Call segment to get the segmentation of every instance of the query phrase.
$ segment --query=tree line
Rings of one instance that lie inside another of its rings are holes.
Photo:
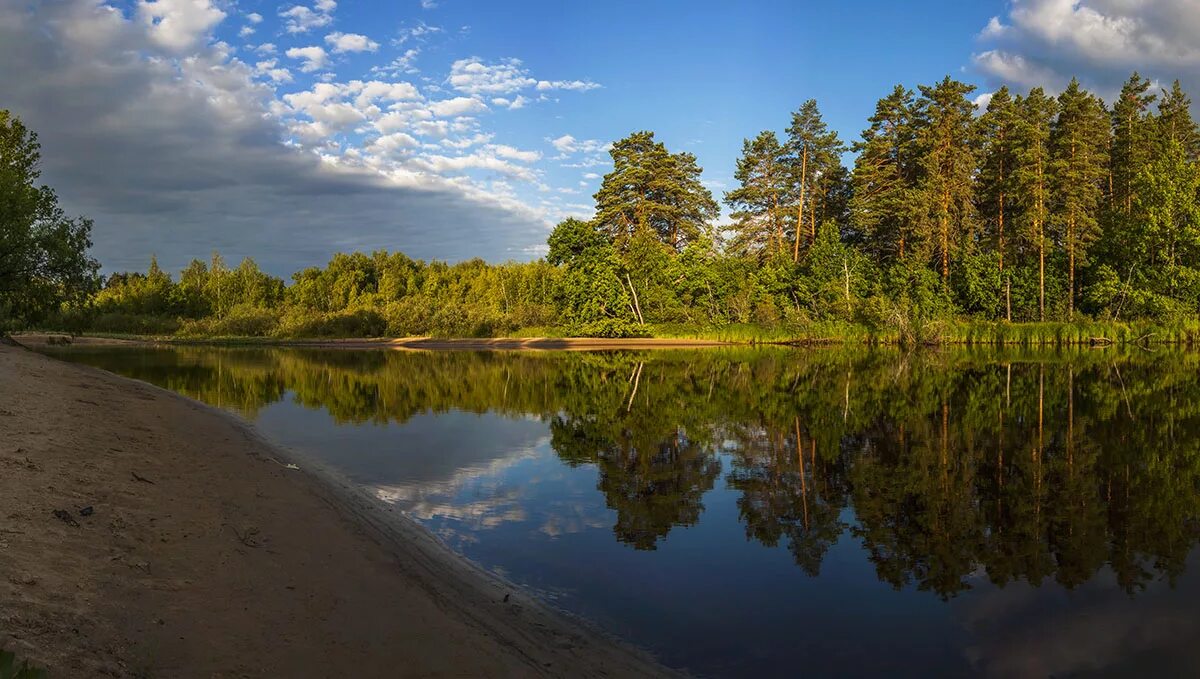
[[[1022,94],[1003,87],[984,97],[952,78],[913,90],[899,85],[878,102],[859,139],[848,145],[824,121],[815,100],[802,103],[781,135],[767,130],[745,141],[734,172],[737,185],[720,197],[729,211],[726,222],[693,154],[671,151],[649,131],[636,132],[611,145],[612,170],[602,179],[591,220],[567,219],[552,229],[544,259],[528,263],[426,262],[387,252],[336,254],[325,267],[300,270],[288,282],[262,273],[250,259],[231,269],[219,258],[193,262],[176,280],[153,264],[147,273],[113,274],[96,294],[65,296],[51,322],[78,329],[211,335],[484,335],[530,332],[609,336],[650,335],[667,327],[707,328],[746,325],[784,334],[817,325],[839,333],[889,331],[917,340],[944,319],[1027,322],[1195,321],[1200,307],[1200,135],[1180,83],[1155,93],[1152,82],[1134,73],[1111,106],[1074,80],[1055,97],[1038,87]]]

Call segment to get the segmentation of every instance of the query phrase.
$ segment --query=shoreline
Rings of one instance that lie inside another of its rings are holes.
[[[14,341],[28,347],[52,345],[61,338],[65,338],[67,344],[91,346],[247,346],[307,348],[384,349],[416,351],[581,351],[701,348],[744,345],[749,343],[699,339],[649,338],[431,338],[427,337],[316,339],[252,339],[248,340],[126,338],[104,337],[47,332],[31,332],[11,335]]]
[[[303,456],[271,443],[239,417],[154,386],[89,367],[66,363],[20,348],[0,345],[0,380],[15,387],[0,399],[0,469],[0,515],[7,517],[0,539],[0,603],[0,646],[50,670],[53,676],[226,676],[335,676],[393,676],[399,667],[416,676],[674,676],[643,651],[546,604],[450,550],[419,524]],[[53,515],[62,510],[76,525]],[[95,513],[77,514],[85,503]]]

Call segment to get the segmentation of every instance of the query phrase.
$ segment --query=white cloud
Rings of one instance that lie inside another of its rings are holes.
[[[444,32],[441,27],[429,25],[423,21],[419,21],[417,25],[411,28],[405,28],[400,30],[393,42],[397,45],[401,45],[410,40],[424,40],[427,36]]]
[[[239,31],[238,36],[242,38],[249,37],[255,33],[255,29],[251,26],[243,26]]]
[[[210,31],[226,17],[226,13],[214,6],[210,0],[141,0],[137,6],[137,14],[145,26],[151,39],[160,46],[172,51],[180,52],[194,47],[209,35]]]
[[[361,34],[335,32],[328,34],[325,38],[325,42],[333,47],[333,53],[362,52],[375,52],[378,48],[380,44]]]
[[[531,163],[541,159],[542,155],[539,151],[521,150],[511,146],[505,145],[494,145],[489,148],[499,157],[527,163]]]
[[[590,139],[580,140],[569,134],[565,134],[557,138],[546,138],[555,149],[565,156],[571,154],[579,152],[586,153],[593,153],[607,151],[609,145],[598,140]]]
[[[560,80],[552,81],[532,78],[520,59],[513,58],[503,59],[494,63],[488,63],[477,57],[470,57],[454,61],[447,82],[453,89],[472,95],[491,95],[506,99],[520,91],[533,88],[539,91],[561,90],[587,91],[601,86],[590,81],[574,80]],[[521,108],[528,100],[518,96],[519,103],[512,107],[513,100],[507,105],[512,108]]]
[[[499,157],[495,153],[485,150],[471,154],[451,157],[431,154],[413,159],[414,165],[436,174],[457,173],[473,170],[481,170],[493,172],[504,176],[525,181],[536,181],[536,175],[533,171],[526,167],[509,162]]]
[[[293,78],[289,70],[285,68],[278,67],[276,58],[268,60],[260,61],[255,64],[255,72],[270,79],[274,83],[281,84],[291,82]]]
[[[481,248],[500,257],[518,255],[544,239],[549,219],[562,213],[562,203],[545,201],[560,191],[541,176],[544,153],[504,143],[486,125],[488,108],[520,108],[530,100],[520,92],[475,95],[430,81],[405,82],[394,75],[410,71],[419,51],[415,45],[390,64],[391,74],[347,82],[326,71],[339,44],[306,40],[285,50],[269,42],[237,49],[212,39],[215,28],[237,5],[227,0],[164,0],[139,4],[132,18],[116,10],[96,11],[101,0],[60,0],[16,7],[0,2],[0,62],[30,76],[5,85],[5,104],[38,127],[43,136],[47,180],[60,190],[65,205],[96,218],[97,253],[109,267],[143,266],[147,253],[157,249],[165,266],[176,266],[216,248],[234,256],[252,254],[280,273],[323,259],[331,250],[402,246],[416,256],[456,258],[478,254]],[[331,21],[335,3],[306,0],[303,5],[284,4],[279,32],[303,33],[314,22]],[[340,228],[346,211],[329,212],[327,197],[347,197],[355,223],[364,225],[351,234]],[[298,92],[290,86],[299,71],[316,74],[317,82]],[[430,224],[463,224],[472,236],[462,238]],[[517,74],[531,98],[538,82],[530,76]],[[246,29],[266,23],[238,11]],[[405,35],[427,35],[441,30],[422,25]],[[125,160],[150,156],[170,156],[153,164]],[[428,216],[440,204],[453,204],[453,210]],[[72,106],[51,106],[69,96]],[[160,217],[166,212],[173,216],[167,227]],[[206,11],[178,14],[177,9]]]
[[[424,9],[433,9],[438,7],[438,2],[435,0],[420,0],[421,7]]]
[[[306,46],[308,47],[292,48],[288,49],[285,53],[287,57],[304,61],[300,67],[301,72],[312,72],[324,68],[328,60],[328,56],[324,49],[318,46]]]
[[[254,12],[253,12],[246,15],[246,19],[253,24],[257,24],[262,23],[263,19],[262,15]]]
[[[279,12],[279,16],[285,20],[285,29],[290,33],[302,33],[330,25],[333,20],[331,13],[336,7],[336,3],[329,0],[318,0],[314,9],[303,5],[295,5]]]
[[[589,81],[574,80],[566,81],[561,80],[553,81],[542,80],[537,82],[536,89],[540,91],[556,90],[585,91],[596,89],[602,87],[599,84]]]
[[[456,97],[449,99],[443,100],[431,103],[429,109],[435,116],[442,117],[452,117],[481,111],[487,109],[481,100],[471,97]]]
[[[973,56],[974,66],[994,84],[1008,83],[1024,87],[1041,86],[1054,91],[1061,89],[1071,77],[1076,76],[1104,96],[1110,97],[1134,69],[1166,81],[1177,77],[1200,85],[1200,44],[1195,37],[1200,31],[1200,12],[1196,12],[1196,0],[1012,0],[1006,16],[991,18],[977,36],[983,48]]]
[[[457,60],[451,65],[451,73],[447,81],[456,90],[473,95],[486,94],[510,94],[536,85],[537,81],[529,77],[527,71],[521,67],[522,61],[514,58],[506,59],[494,64],[487,64],[475,56],[470,58]]]
[[[385,65],[372,67],[371,72],[373,73],[397,75],[402,73],[407,74],[414,74],[420,71],[413,65],[420,52],[419,48],[409,48],[404,54]]]

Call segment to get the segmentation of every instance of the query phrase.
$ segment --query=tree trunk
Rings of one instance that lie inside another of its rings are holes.
[[[1075,281],[1075,246],[1074,248],[1075,218],[1073,214],[1068,221],[1068,231],[1067,238],[1069,275],[1068,296],[1068,321],[1073,320]]]
[[[644,325],[644,320],[636,292],[628,273],[626,273],[625,277],[632,295],[636,314],[640,325]]]
[[[1004,231],[1004,204],[1005,196],[1002,191],[999,196],[998,240],[999,268],[1000,273],[1003,274],[1004,268],[1004,256],[1005,252]]]
[[[817,226],[816,211],[818,200],[820,196],[814,181],[813,192],[810,201],[810,247],[816,243],[817,235]]]
[[[949,235],[949,205],[950,199],[948,190],[943,190],[941,218],[941,244],[942,276],[944,284],[948,281],[948,265],[949,259],[948,255]]]
[[[1005,282],[1006,290],[1005,288],[1006,304],[1006,320],[1011,323],[1012,319],[1011,298],[1011,278],[1006,276]]]
[[[799,255],[800,241],[803,231],[803,221],[806,177],[807,169],[807,145],[802,152],[802,162],[799,193],[799,199],[797,215],[797,222],[794,239],[793,261],[798,263]]]
[[[1039,320],[1045,322],[1045,278],[1044,274],[1045,264],[1045,248],[1044,239],[1041,233],[1041,226],[1040,223],[1038,228],[1039,234]]]

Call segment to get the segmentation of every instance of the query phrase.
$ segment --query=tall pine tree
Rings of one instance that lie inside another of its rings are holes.
[[[976,192],[977,201],[987,237],[997,252],[999,274],[1005,282],[1006,319],[1011,321],[1011,301],[1004,269],[1009,248],[1005,230],[1006,208],[1012,194],[1014,160],[1014,131],[1017,121],[1014,101],[1007,87],[1000,88],[990,96],[986,112],[979,118],[979,133],[982,149]]]
[[[1111,155],[1111,206],[1116,213],[1126,215],[1130,213],[1134,199],[1134,180],[1151,159],[1154,133],[1152,117],[1149,108],[1156,98],[1154,94],[1148,94],[1151,83],[1135,72],[1123,87],[1111,113],[1113,132]]]
[[[753,140],[744,140],[742,155],[738,160],[734,176],[739,183],[737,188],[725,194],[725,202],[732,210],[734,236],[729,244],[730,250],[740,255],[752,255],[761,259],[770,254],[782,252],[785,247],[785,200],[790,187],[789,168],[785,163],[785,150],[773,131],[763,131]]]
[[[903,260],[909,248],[916,218],[915,181],[917,168],[914,145],[915,135],[913,124],[913,93],[898,84],[889,95],[879,101],[861,140],[853,146],[857,154],[851,180],[853,193],[850,203],[851,222],[875,257],[882,261]]]
[[[816,240],[818,206],[826,199],[826,195],[836,178],[840,175],[841,165],[840,156],[846,149],[835,131],[829,130],[822,118],[816,102],[810,99],[802,104],[799,110],[793,113],[786,144],[792,176],[792,189],[789,202],[794,208],[796,216],[795,230],[793,234],[793,259],[798,262],[802,240],[812,244]]]
[[[932,244],[943,280],[948,283],[952,253],[975,226],[973,179],[975,169],[975,144],[974,103],[967,97],[975,87],[953,80],[948,76],[935,86],[920,86],[922,95],[917,102],[915,112],[917,133],[916,146],[921,174],[919,187],[924,205],[924,239],[927,245]]]
[[[688,153],[670,154],[661,142],[655,141],[653,132],[641,130],[615,143],[610,151],[615,168],[603,178],[599,191],[595,194],[596,206],[595,227],[609,235],[623,250],[637,230],[651,230],[663,243],[680,252],[689,242],[706,235],[710,221],[718,215],[719,207],[708,190],[700,181],[701,168],[697,165],[695,155]]]
[[[1045,269],[1047,241],[1046,232],[1050,203],[1049,167],[1050,161],[1050,130],[1056,107],[1055,101],[1047,96],[1041,88],[1035,88],[1024,98],[1017,101],[1017,121],[1014,147],[1016,162],[1013,175],[1014,187],[1014,202],[1019,211],[1018,225],[1022,245],[1037,254],[1038,283],[1038,319],[1044,321],[1046,316]]]
[[[1051,132],[1053,211],[1051,218],[1060,241],[1066,249],[1068,273],[1067,312],[1068,320],[1073,319],[1075,306],[1077,261],[1086,262],[1087,249],[1100,235],[1099,212],[1107,169],[1109,134],[1107,112],[1102,102],[1082,89],[1077,80],[1073,79],[1068,87],[1058,98],[1058,115]]]

